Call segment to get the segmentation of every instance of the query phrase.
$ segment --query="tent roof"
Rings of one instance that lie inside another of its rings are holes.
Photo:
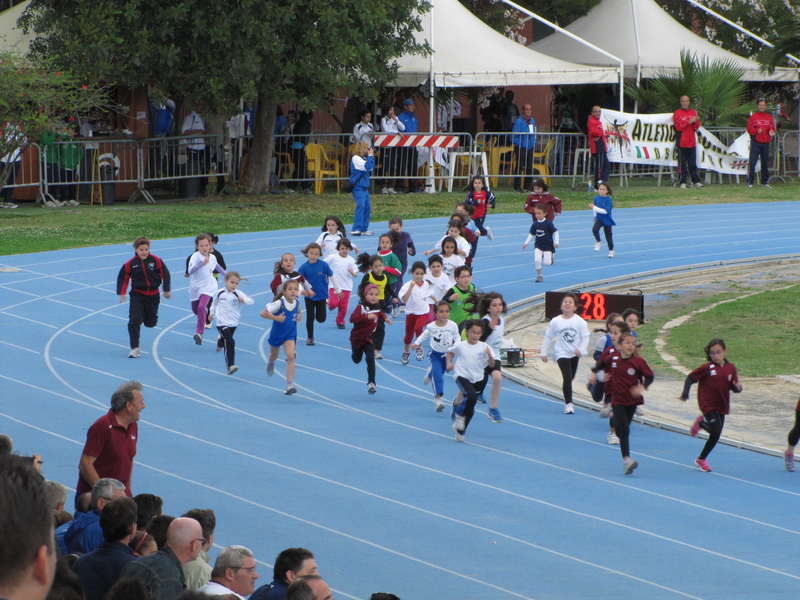
[[[618,68],[598,67],[576,64],[541,54],[511,40],[484,24],[457,0],[433,0],[434,28],[434,68],[437,87],[486,87],[500,85],[544,85],[567,84],[610,83],[619,81]],[[430,56],[406,55],[397,60],[399,71],[396,85],[409,87],[419,85],[428,80],[430,73]],[[430,17],[425,13],[422,17],[423,31],[417,33],[416,38],[421,43],[429,39]]]
[[[29,0],[0,13],[0,51],[13,51],[23,56],[28,53],[30,41],[34,38],[33,34],[24,35],[21,29],[17,28],[17,21],[29,4]]]
[[[654,78],[658,71],[678,71],[680,67],[680,50],[684,49],[712,59],[730,60],[745,70],[744,81],[798,81],[798,69],[780,68],[771,76],[761,72],[759,64],[730,52],[702,38],[683,26],[667,13],[653,0],[604,0],[585,16],[566,26],[566,30],[618,57],[622,58],[625,64],[625,78],[635,78],[637,61],[635,25],[633,11],[634,4],[638,27],[642,78]],[[527,47],[548,55],[589,65],[607,66],[612,64],[609,58],[557,32]]]

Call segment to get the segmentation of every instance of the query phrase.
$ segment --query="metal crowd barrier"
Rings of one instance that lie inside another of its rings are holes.
[[[0,163],[0,179],[3,183],[0,187],[4,190],[2,194],[2,202],[13,203],[14,190],[24,188],[37,188],[37,198],[41,197],[42,187],[42,179],[40,165],[41,150],[37,143],[28,143],[20,148],[17,160]]]

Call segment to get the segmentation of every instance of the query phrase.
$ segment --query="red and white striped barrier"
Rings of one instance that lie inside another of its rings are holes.
[[[444,148],[452,148],[459,145],[459,141],[457,136],[447,135],[408,135],[386,134],[379,134],[374,137],[374,146],[381,147],[421,147]]]

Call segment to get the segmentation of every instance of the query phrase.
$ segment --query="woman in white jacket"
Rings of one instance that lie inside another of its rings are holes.
[[[397,193],[391,185],[397,172],[397,164],[398,149],[394,147],[385,146],[380,148],[382,156],[381,161],[383,175],[387,177],[386,184],[382,189],[382,193],[387,194],[393,194]],[[405,131],[405,125],[396,117],[394,106],[390,106],[385,110],[386,116],[381,119],[381,129],[384,134],[399,134]]]

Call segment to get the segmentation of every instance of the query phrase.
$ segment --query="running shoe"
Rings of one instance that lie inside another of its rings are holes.
[[[425,373],[425,374],[422,381],[424,385],[429,385],[431,381],[431,376],[432,368],[433,367],[429,366]]]
[[[574,404],[570,402],[565,404],[564,413],[565,414],[574,414]]]
[[[695,189],[696,188],[700,188],[704,187],[704,184],[700,183],[702,182],[698,182],[694,184]]]
[[[402,354],[401,360],[401,364],[403,365],[407,365],[409,361],[410,353],[411,352],[405,352],[405,350]]]
[[[693,437],[696,437],[698,434],[700,429],[700,425],[704,418],[702,415],[698,417],[697,417],[692,426],[691,427],[690,432]]]
[[[437,399],[436,402],[436,407],[435,405],[436,412],[443,412],[444,408],[444,403],[440,400],[442,399]]]
[[[680,189],[687,189],[687,187],[686,183],[682,183],[681,185],[680,183]]]
[[[609,418],[612,411],[612,408],[610,403],[604,403],[600,411],[599,415],[600,419]]]
[[[608,257],[611,258],[615,257],[615,252],[614,250],[610,250],[608,254]]]
[[[219,335],[217,341],[215,349],[216,353],[222,351],[223,347],[222,342],[223,344],[223,339],[221,335]]]
[[[374,232],[367,230],[369,231],[365,231],[361,232],[361,235],[368,236],[373,236],[374,234]]]
[[[479,404],[486,404],[486,400],[483,394],[479,394],[476,402]]]
[[[694,462],[698,465],[701,470],[705,472],[711,472],[712,470],[705,459],[696,458]]]
[[[452,428],[453,428],[457,435],[461,433],[462,437],[466,426],[464,417],[458,414],[453,422]]]
[[[540,275],[536,277],[535,282],[538,283],[543,281],[543,277]]]
[[[202,345],[203,338],[201,334],[197,333],[195,333],[193,337],[194,340],[197,345]]]
[[[400,305],[399,310],[400,313],[405,313],[405,305]]]
[[[271,377],[273,375],[275,366],[275,361],[270,360],[267,364],[266,369],[266,371],[267,375]]]
[[[128,356],[128,358],[139,358],[140,356],[140,348],[132,348]]]
[[[613,432],[609,432],[608,435],[607,439],[607,443],[610,445],[619,445],[620,441],[617,435]]]
[[[502,419],[498,409],[494,408],[489,408],[487,415],[490,420],[495,423],[502,423]]]
[[[784,464],[787,471],[791,472],[795,472],[794,455],[785,453],[784,454]]]
[[[423,361],[424,359],[424,353],[422,348],[417,348],[416,353],[416,360],[419,361]]]
[[[630,461],[624,463],[624,468],[623,466],[624,474],[626,475],[630,475],[638,466],[638,462],[635,460],[628,460]]]
[[[375,394],[377,390],[376,387],[375,383],[368,383],[368,394],[371,395]]]
[[[397,318],[397,317],[399,313],[399,309],[397,305],[395,305],[392,309],[391,314],[391,318]]]
[[[351,237],[352,236],[358,236],[362,235],[362,232],[357,230],[354,230],[350,232]]]
[[[763,184],[762,187],[764,188],[771,189],[771,186],[768,184]]]
[[[462,444],[465,440],[465,436],[457,431],[455,431],[455,440],[458,442],[462,442]]]
[[[486,227],[487,234],[486,235],[486,236],[489,241],[493,240],[493,235],[492,231],[490,227]]]
[[[374,353],[374,357],[376,360],[380,360],[383,359],[383,356],[380,351],[376,349]]]
[[[19,206],[11,202],[5,202],[2,204],[2,208],[7,209],[15,209]]]
[[[285,391],[285,395],[291,395],[297,392],[298,391],[296,387],[293,383],[287,383],[287,385]]]
[[[231,365],[227,370],[227,374],[230,375],[231,375],[238,371],[239,369],[239,367],[235,365]]]
[[[340,329],[346,329],[346,328],[345,324],[341,323],[337,323],[337,328]]]
[[[603,244],[599,241],[594,244],[594,250],[595,252],[599,252],[600,249],[602,245]]]
[[[314,346],[315,344],[315,342],[313,338],[307,338],[306,343],[307,346]]]
[[[212,326],[210,322],[206,322],[205,325],[205,329],[211,329]]]

